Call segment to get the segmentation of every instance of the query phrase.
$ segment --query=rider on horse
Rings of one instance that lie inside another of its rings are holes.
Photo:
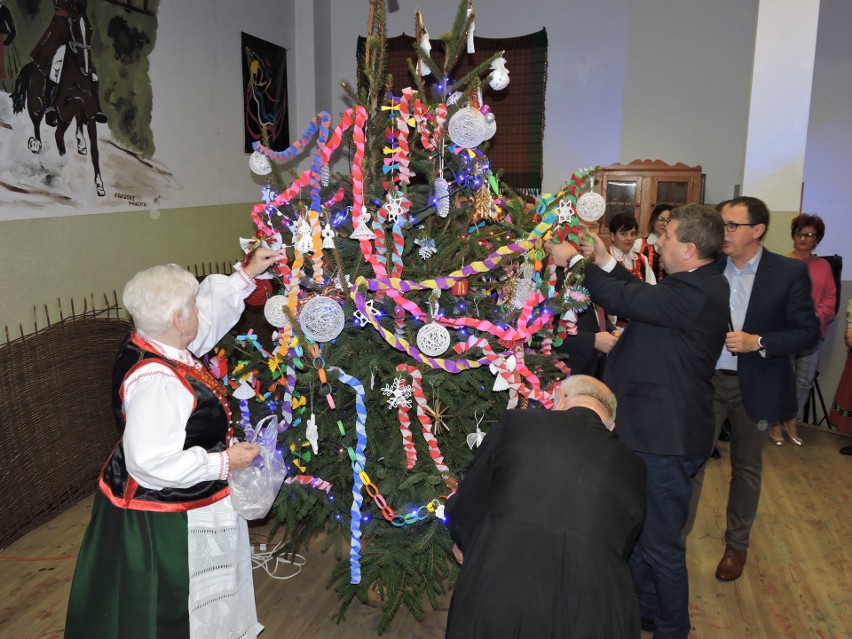
[[[54,0],[54,14],[47,28],[31,53],[31,57],[36,67],[47,80],[44,98],[45,108],[44,112],[45,122],[50,126],[56,126],[58,120],[55,105],[55,99],[64,61],[66,46],[75,46],[69,22],[73,20],[82,20],[86,32],[91,32],[91,27],[86,12],[86,0]],[[101,112],[98,96],[99,81],[90,58],[88,69],[94,88],[94,96],[98,103],[98,108],[94,118],[96,122],[107,123],[107,117]]]

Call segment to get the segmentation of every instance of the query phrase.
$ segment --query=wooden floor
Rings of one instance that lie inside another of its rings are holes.
[[[775,638],[852,638],[852,457],[839,455],[837,450],[851,440],[823,431],[802,428],[806,446],[766,446],[763,491],[745,573],[737,582],[721,583],[712,576],[722,552],[729,466],[727,444],[719,445],[724,459],[710,461],[698,520],[688,544],[693,632],[689,637],[705,639]],[[67,599],[77,550],[89,517],[91,499],[87,499],[0,552],[0,638],[48,639],[61,637]],[[350,609],[345,623],[339,626],[330,618],[338,605],[333,591],[324,589],[333,559],[311,548],[299,575],[289,580],[275,581],[262,571],[254,571],[259,618],[266,627],[263,639],[359,639],[376,635],[380,611],[356,602]],[[392,639],[421,639],[444,636],[447,596],[440,611],[429,610],[421,624],[405,612],[400,613],[383,636]]]

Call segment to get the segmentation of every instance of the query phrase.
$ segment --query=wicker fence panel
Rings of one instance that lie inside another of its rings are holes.
[[[111,407],[111,372],[119,346],[130,329],[130,321],[120,318],[117,304],[100,311],[89,311],[63,319],[31,334],[0,345],[0,448],[3,452],[3,462],[0,466],[0,549],[95,490],[97,474],[118,438]]]

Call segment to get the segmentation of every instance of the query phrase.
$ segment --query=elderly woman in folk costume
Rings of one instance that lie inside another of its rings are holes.
[[[232,276],[211,275],[200,285],[188,271],[176,265],[156,266],[136,274],[124,288],[123,301],[136,327],[121,349],[113,372],[114,404],[123,435],[103,467],[92,511],[92,518],[83,539],[71,591],[65,634],[67,638],[134,637],[255,637],[262,629],[256,616],[247,525],[231,506],[227,481],[230,471],[247,467],[260,451],[257,445],[233,441],[226,390],[195,357],[206,353],[238,321],[244,306],[243,301],[254,289],[253,279],[282,257],[282,252],[259,247],[245,266],[238,266]]]

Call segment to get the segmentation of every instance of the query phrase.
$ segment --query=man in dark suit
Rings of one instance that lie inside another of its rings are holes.
[[[721,211],[725,229],[724,254],[717,265],[730,283],[731,325],[713,375],[716,434],[727,417],[731,425],[731,476],[725,536],[726,549],[716,571],[716,577],[723,581],[735,580],[741,575],[746,561],[750,530],[756,517],[761,487],[762,455],[768,423],[785,419],[797,411],[793,356],[813,348],[821,333],[811,297],[808,270],[804,263],[771,253],[761,243],[769,223],[769,211],[761,200],[751,197],[738,197],[726,203]],[[688,534],[700,494],[703,469],[695,477]]]
[[[564,336],[562,344],[553,349],[558,356],[567,356],[566,362],[572,375],[588,375],[602,379],[606,356],[616,344],[620,331],[607,317],[603,308],[593,302],[587,309],[577,314],[576,324],[577,334]],[[578,219],[579,231],[578,235],[581,241],[585,241],[592,235],[597,235],[600,227],[599,221],[590,222]],[[564,279],[564,269],[557,270],[557,285],[561,286]]]
[[[642,527],[645,501],[645,470],[642,463],[613,433],[616,404],[615,396],[603,383],[588,376],[572,375],[556,390],[554,410],[511,410],[488,432],[456,494],[446,504],[447,525],[456,545],[453,552],[463,566],[454,590],[447,623],[447,639],[527,639],[585,637],[636,639],[639,635],[639,616],[627,558]]]
[[[615,393],[621,410],[618,428],[619,438],[645,462],[648,474],[647,511],[644,529],[629,560],[643,619],[656,624],[654,638],[687,638],[691,628],[688,609],[688,577],[681,531],[688,513],[692,477],[711,452],[714,439],[713,389],[712,380],[715,363],[724,342],[728,318],[729,286],[715,266],[725,235],[720,213],[704,205],[688,205],[675,208],[660,243],[661,258],[668,276],[656,285],[643,283],[615,263],[598,240],[594,249],[595,265],[587,265],[585,283],[594,298],[612,312],[631,320],[608,357],[604,380]],[[571,245],[545,245],[558,264],[579,259]]]

